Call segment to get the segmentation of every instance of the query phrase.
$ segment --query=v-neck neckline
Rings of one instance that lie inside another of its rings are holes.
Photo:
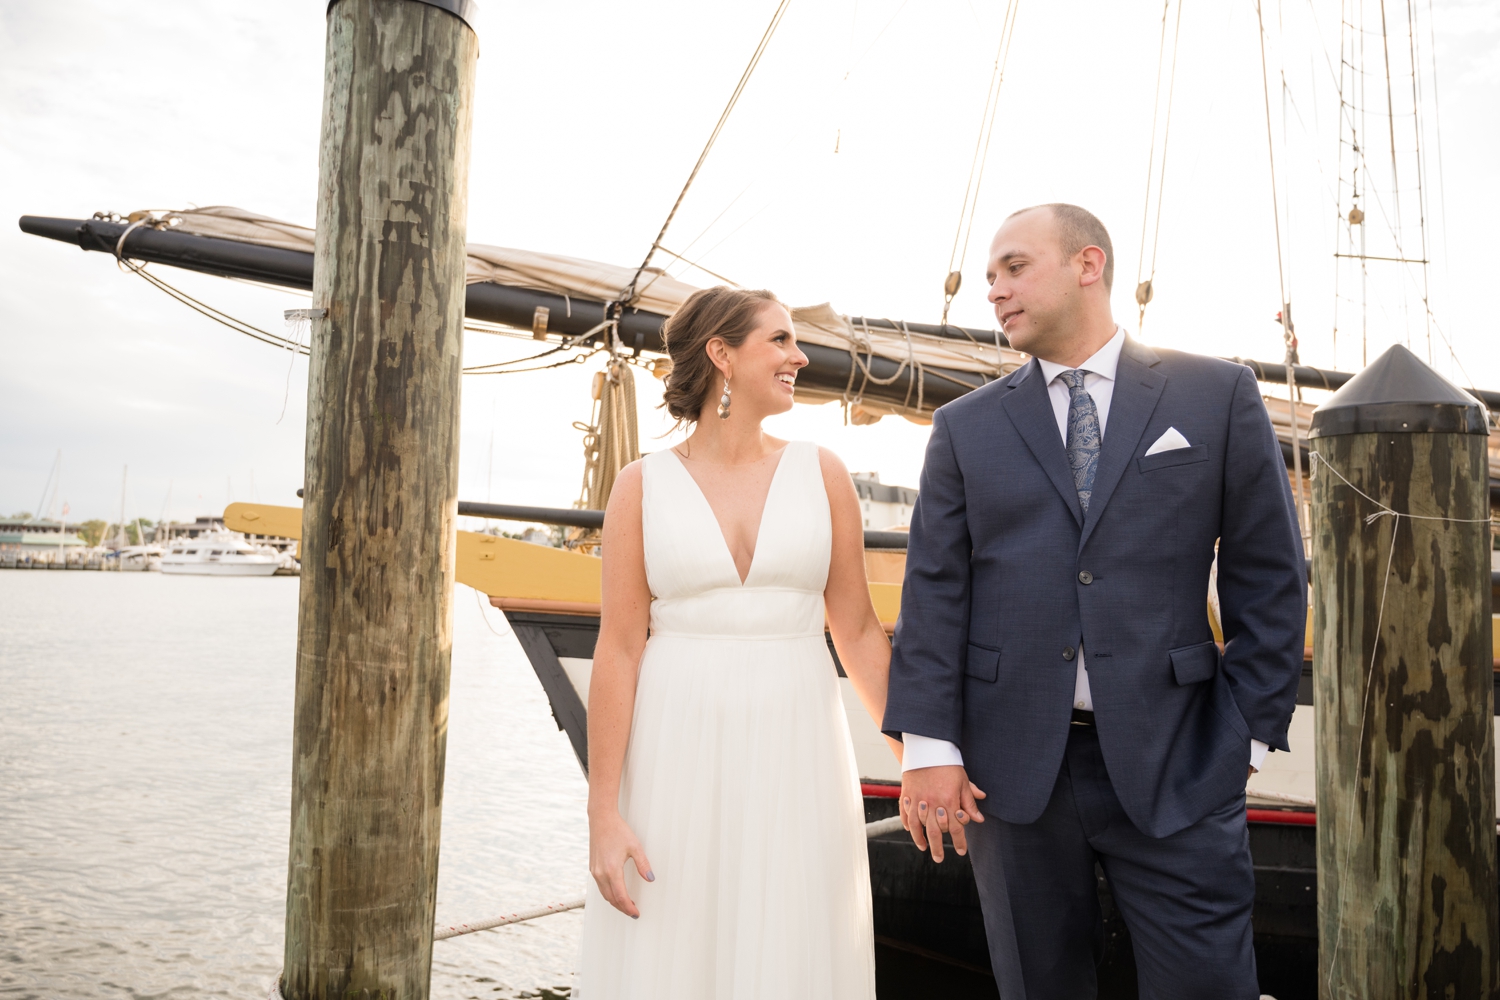
[[[774,493],[787,453],[793,445],[789,441],[778,456],[757,522],[756,533],[750,561],[745,576],[741,579],[728,537],[725,533],[722,523],[703,489],[674,448],[668,449],[681,470],[691,483],[708,512],[718,532],[722,552],[728,559],[731,572],[741,588],[746,586],[756,567],[765,523],[766,513]]]

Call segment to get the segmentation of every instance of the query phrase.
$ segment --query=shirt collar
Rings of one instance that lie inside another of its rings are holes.
[[[1076,368],[1095,374],[1111,381],[1115,379],[1119,359],[1125,339],[1125,330],[1117,325],[1114,336],[1091,357]],[[1062,372],[1074,370],[1066,366],[1038,358],[1045,384],[1049,384]]]

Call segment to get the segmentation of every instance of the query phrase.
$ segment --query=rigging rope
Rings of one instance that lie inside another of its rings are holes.
[[[949,271],[944,282],[944,300],[940,324],[946,328],[951,304],[961,285],[963,268],[970,239],[995,119],[1018,6],[1018,0],[1008,0],[1002,22],[1000,36],[976,143],[949,262]]]
[[[1152,249],[1149,275],[1143,282],[1142,277],[1145,260],[1146,235],[1151,203],[1151,190],[1155,161],[1157,122],[1161,102],[1160,87],[1164,58],[1168,16],[1171,0],[1164,0],[1150,147],[1143,211],[1143,217],[1135,297],[1138,305],[1137,335],[1142,329],[1147,305],[1154,296],[1154,279],[1159,241],[1159,234],[1173,99],[1175,92],[1175,73],[1180,37],[1180,20],[1183,4],[1179,0],[1174,32],[1173,56],[1168,81],[1167,112],[1163,130],[1161,171],[1158,181],[1155,224],[1152,232],[1151,245]]]
[[[635,380],[631,366],[622,357],[612,357],[604,370],[595,374],[595,397],[594,418],[591,425],[575,424],[575,428],[584,433],[585,467],[578,506],[584,509],[605,510],[615,482],[622,468],[640,458]],[[586,531],[579,538],[586,536],[592,541],[598,532]]]
[[[850,333],[845,335],[851,361],[848,378],[842,398],[846,424],[851,405],[856,406],[863,402],[864,393],[869,385],[886,386],[894,384],[910,367],[906,395],[900,408],[909,409],[914,384],[917,396],[916,414],[920,417],[924,408],[925,380],[928,372],[916,354],[912,334],[904,322],[885,321],[901,331],[907,350],[907,356],[899,361],[893,374],[886,378],[874,376],[871,365],[876,355],[867,320],[861,316],[859,328],[849,324]],[[856,372],[861,376],[859,391],[853,390]],[[859,355],[862,347],[866,356]]]
[[[641,275],[646,271],[690,189],[723,129],[777,29],[789,5],[790,0],[780,0],[771,20],[685,183],[645,256],[619,300],[620,305],[628,304],[634,300]]]

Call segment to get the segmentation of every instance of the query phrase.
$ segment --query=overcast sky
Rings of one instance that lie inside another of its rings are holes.
[[[122,467],[129,465],[127,517],[218,513],[229,498],[293,504],[302,475],[307,363],[200,318],[99,255],[21,234],[13,222],[24,213],[85,218],[95,211],[229,204],[309,225],[314,217],[324,38],[324,3],[7,2],[0,12],[0,247],[0,515],[35,510],[59,449],[71,519],[117,515]],[[796,305],[827,301],[846,313],[936,322],[1004,6],[991,0],[796,0],[665,244],[746,286],[767,286]],[[776,5],[774,1],[482,3],[468,238],[633,266],[650,243]],[[1373,262],[1362,293],[1357,267],[1337,268],[1340,5],[1329,0],[1268,0],[1264,12],[1285,272],[1306,363],[1349,369],[1401,340],[1461,381],[1500,390],[1492,296],[1500,140],[1500,6],[1486,0],[1438,0],[1417,6],[1430,322],[1421,309],[1422,268]],[[954,320],[988,328],[994,320],[983,298],[984,249],[999,220],[1016,207],[1059,199],[1089,206],[1109,225],[1116,246],[1115,316],[1132,329],[1163,8],[1156,2],[1022,0]],[[1156,265],[1156,294],[1142,333],[1152,345],[1279,361],[1279,284],[1255,4],[1188,0],[1182,24]],[[461,498],[567,506],[577,497],[591,369],[464,379]],[[1393,44],[1395,128],[1384,119],[1385,67],[1378,34],[1364,37],[1365,97],[1345,87],[1368,151],[1367,254],[1419,257],[1422,235],[1405,33]],[[868,428],[842,427],[838,406],[801,407],[771,423],[776,434],[817,440],[889,482],[916,485],[927,430],[892,417]],[[180,287],[255,325],[282,330],[281,311],[307,304],[304,296],[163,269]],[[467,363],[521,356],[529,343],[470,333]],[[663,447],[658,385],[641,378],[643,447]],[[1399,204],[1391,184],[1390,130],[1396,133]]]

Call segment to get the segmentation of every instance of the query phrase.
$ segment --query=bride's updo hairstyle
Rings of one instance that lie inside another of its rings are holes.
[[[780,302],[769,290],[744,290],[717,286],[695,292],[664,325],[662,335],[672,366],[665,377],[663,405],[674,419],[688,423],[696,421],[711,392],[717,397],[719,372],[706,353],[706,345],[717,336],[731,347],[739,347],[758,325],[760,313],[769,304]]]

